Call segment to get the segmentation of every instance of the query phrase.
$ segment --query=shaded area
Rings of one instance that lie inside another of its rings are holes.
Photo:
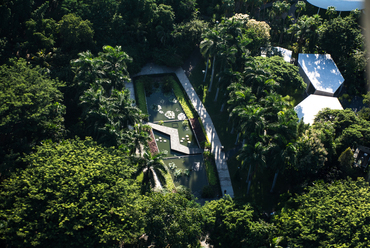
[[[208,185],[208,182],[205,168],[203,160],[203,155],[192,155],[190,156],[185,156],[177,158],[173,158],[165,159],[164,161],[168,168],[170,172],[176,186],[183,185],[189,188],[196,197],[201,197],[201,191],[203,187]]]
[[[198,119],[196,118],[193,118],[189,119],[192,129],[193,129],[198,140],[199,144],[201,144],[206,141],[206,138],[203,131]]]

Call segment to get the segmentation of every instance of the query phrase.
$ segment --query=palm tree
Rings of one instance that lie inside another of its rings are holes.
[[[333,19],[335,16],[337,12],[335,7],[334,6],[330,6],[327,8],[326,15],[328,15],[330,19]]]
[[[101,65],[101,69],[104,73],[104,77],[112,81],[112,88],[120,90],[124,87],[124,82],[127,81],[129,82],[131,80],[129,74],[127,70],[127,63],[132,62],[132,58],[123,51],[122,50],[121,46],[112,47],[110,46],[103,46],[103,52],[99,52],[99,56],[102,62]]]
[[[150,139],[149,132],[151,128],[149,125],[137,124],[136,123],[132,130],[128,131],[126,137],[128,138],[126,142],[128,143],[128,146],[130,150],[130,154],[132,155],[138,151],[138,154],[142,155],[142,147],[145,146]]]
[[[294,166],[296,161],[296,155],[297,151],[295,147],[297,136],[298,117],[293,109],[287,109],[289,110],[279,112],[277,122],[272,123],[271,122],[267,128],[267,139],[269,139],[267,148],[266,149],[267,153],[271,160],[271,166],[276,169],[276,171],[271,189],[272,193],[278,176],[280,171],[285,169],[286,166]]]
[[[160,187],[160,184],[165,185],[166,181],[164,176],[167,172],[167,168],[162,159],[164,154],[160,153],[153,155],[148,151],[145,151],[142,157],[134,157],[133,160],[137,165],[137,170],[133,175],[135,178],[142,173],[143,173],[142,189],[143,193],[148,191],[156,187]]]
[[[100,60],[94,57],[94,55],[89,51],[85,51],[87,52],[82,52],[78,54],[79,58],[71,61],[71,66],[72,70],[75,74],[75,78],[74,79],[82,89],[80,93],[81,93],[88,88],[93,84],[95,83],[96,79],[102,78],[104,74],[99,65]],[[80,95],[79,93],[78,96]]]
[[[296,5],[294,6],[298,9],[295,10],[298,12],[297,20],[299,18],[300,14],[303,10],[306,10],[306,3],[303,1],[298,1]]]
[[[250,187],[253,175],[257,168],[261,167],[265,167],[266,163],[265,150],[263,142],[257,142],[254,144],[245,144],[240,151],[237,157],[238,160],[241,161],[241,166],[244,167],[248,165],[249,165],[248,173],[247,178],[247,196],[249,193]]]
[[[207,58],[207,63],[205,75],[206,77],[208,65],[208,60],[209,56],[213,56],[212,69],[212,74],[210,84],[208,91],[210,92],[211,91],[214,75],[215,65],[218,48],[221,41],[220,33],[218,29],[218,21],[215,28],[211,29],[203,35],[203,39],[200,44],[200,50],[203,56]]]

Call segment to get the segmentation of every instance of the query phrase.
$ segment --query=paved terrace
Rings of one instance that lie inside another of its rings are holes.
[[[206,131],[208,139],[212,145],[212,152],[215,156],[216,167],[217,167],[222,193],[222,195],[225,191],[227,195],[228,193],[232,198],[234,195],[227,164],[225,154],[221,149],[222,145],[218,136],[216,130],[210,117],[201,101],[193,88],[184,71],[181,67],[177,68],[171,68],[164,66],[160,66],[150,63],[142,68],[141,72],[133,76],[149,75],[154,74],[175,73],[180,81],[188,96],[190,100],[201,119]],[[133,87],[128,85],[127,89],[128,88]]]
[[[170,136],[170,145],[171,149],[185,154],[200,154],[202,153],[202,149],[198,148],[190,148],[181,144],[180,145],[180,141],[177,129],[160,125],[148,122],[146,124],[150,125],[153,129],[161,132],[166,134]]]

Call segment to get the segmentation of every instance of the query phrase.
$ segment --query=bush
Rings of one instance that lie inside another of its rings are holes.
[[[213,198],[215,197],[215,193],[212,186],[206,185],[208,186],[204,186],[201,193],[201,197],[204,198]]]
[[[190,189],[182,185],[181,185],[177,187],[176,188],[176,192],[181,195],[185,197],[186,199],[191,200],[192,200],[193,197],[191,193]]]

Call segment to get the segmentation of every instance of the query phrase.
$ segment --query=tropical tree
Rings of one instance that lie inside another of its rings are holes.
[[[249,204],[243,205],[238,205],[230,196],[226,195],[226,196],[218,200],[207,202],[202,208],[205,218],[205,232],[209,233],[209,238],[208,242],[215,247],[260,247],[269,246],[270,240],[270,236],[274,231],[275,227],[258,219],[253,209]]]
[[[368,182],[365,182],[363,178],[359,178],[357,181],[347,180],[342,180],[328,184],[317,182],[312,186],[308,187],[303,194],[294,196],[275,218],[275,222],[280,233],[284,238],[281,244],[284,247],[319,247],[344,246],[363,247],[369,245],[368,235],[370,231],[367,227],[369,226],[370,215],[368,209],[369,205],[368,200],[370,196],[370,190]]]
[[[293,167],[296,163],[296,152],[297,152],[295,143],[297,136],[297,131],[298,117],[293,109],[289,109],[285,111],[281,111],[277,113],[278,120],[269,124],[267,128],[267,140],[266,154],[271,160],[271,168],[276,170],[272,185],[270,192],[273,192],[279,172],[284,170],[287,167]]]
[[[207,62],[205,76],[206,77],[208,65],[208,58],[209,56],[213,56],[212,69],[212,74],[210,84],[208,91],[210,92],[211,91],[214,75],[215,66],[218,49],[222,39],[221,36],[220,32],[218,29],[218,22],[217,22],[215,27],[211,29],[203,35],[202,39],[203,39],[200,44],[200,47],[202,55],[207,58]]]
[[[337,13],[336,8],[333,6],[329,6],[327,9],[325,14],[329,16],[330,19],[333,19]]]
[[[132,155],[135,153],[142,154],[143,150],[142,148],[145,147],[145,146],[150,139],[149,133],[151,129],[150,125],[145,125],[138,123],[136,124],[135,124],[132,130],[126,131],[125,137],[128,137],[124,140],[126,141],[126,145],[128,146],[130,150],[130,154]]]
[[[65,107],[62,103],[64,99],[58,88],[63,86],[62,82],[50,79],[43,69],[37,66],[33,68],[23,59],[11,59],[8,64],[0,66],[0,144],[0,176],[7,176],[21,164],[15,162],[22,162],[18,159],[24,155],[21,154],[31,152],[32,147],[40,144],[43,139],[50,139],[57,141],[65,135],[64,122]]]
[[[143,193],[147,192],[157,187],[158,188],[165,186],[166,180],[164,175],[167,173],[167,169],[162,159],[164,154],[160,153],[153,155],[148,151],[145,151],[141,157],[133,157],[133,162],[137,164],[137,169],[134,175],[136,177],[143,173],[142,188]]]
[[[137,182],[130,178],[135,169],[127,163],[129,162],[126,154],[117,149],[98,146],[93,140],[89,138],[85,140],[67,140],[57,143],[45,142],[36,148],[34,153],[26,156],[24,160],[27,166],[24,170],[19,170],[1,184],[0,201],[0,237],[7,245],[15,247],[27,246],[38,247],[65,247],[65,243],[70,247],[109,247],[135,243],[137,238],[141,236],[144,223],[142,203]]]
[[[297,20],[298,18],[299,20],[299,17],[301,13],[301,12],[306,10],[306,3],[303,1],[298,1],[295,6],[296,8],[296,12],[298,12]]]
[[[258,63],[262,65],[264,69],[277,84],[277,87],[275,88],[276,92],[284,96],[289,94],[290,96],[295,95],[302,94],[306,88],[306,84],[301,76],[297,67],[285,61],[282,57],[278,56],[269,57],[264,57],[260,56],[253,59]]]
[[[185,196],[177,193],[169,193],[165,194],[159,193],[153,193],[146,198],[147,210],[145,214],[146,218],[146,222],[145,233],[148,237],[147,246],[154,245],[157,247],[181,247],[179,248],[196,247],[199,245],[199,241],[203,224],[203,214],[200,206],[193,201],[188,200]]]
[[[145,116],[142,114],[141,110],[134,106],[128,90],[124,89],[121,91],[113,90],[111,96],[106,96],[108,95],[102,86],[94,86],[86,91],[82,97],[81,95],[81,104],[83,108],[83,112],[82,116],[85,122],[86,128],[86,134],[91,136],[100,143],[108,145],[118,146],[124,143],[128,143],[125,133],[130,128],[141,122]]]
[[[316,14],[316,15],[309,17],[305,15],[301,16],[297,21],[295,24],[291,25],[289,29],[288,28],[288,33],[290,33],[296,37],[297,41],[297,49],[296,53],[300,53],[302,51],[302,47],[307,44],[309,45],[307,50],[307,51],[311,51],[313,48],[315,44],[315,40],[317,35],[318,30],[322,23],[322,18],[320,18],[320,16]]]

